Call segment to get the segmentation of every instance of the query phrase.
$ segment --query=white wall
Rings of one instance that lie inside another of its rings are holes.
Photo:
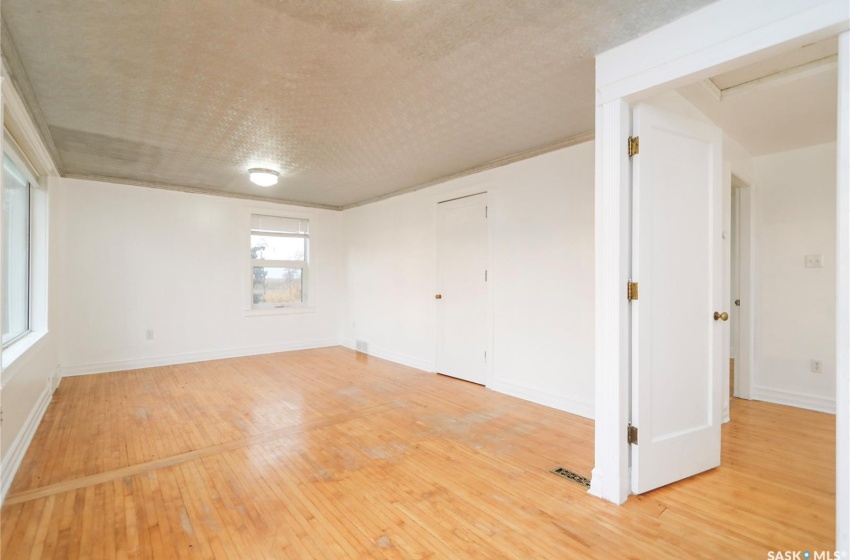
[[[61,281],[66,302],[60,358],[64,375],[80,374],[238,355],[338,344],[341,326],[342,258],[339,213],[235,199],[81,180],[62,179],[66,194],[66,216],[62,248],[68,267]],[[314,313],[265,316],[245,316],[249,274],[248,231],[250,210],[260,208],[294,213],[311,217],[311,264]],[[154,330],[154,340],[146,340],[146,330]]]
[[[831,411],[835,410],[835,218],[836,144],[830,143],[755,158],[754,194],[757,226],[756,241],[755,369],[754,398]],[[803,268],[806,254],[824,254],[824,268]],[[810,359],[823,360],[824,372],[819,374],[810,372]]]
[[[58,382],[58,375],[61,304],[59,287],[62,281],[60,254],[52,249],[60,243],[61,233],[62,199],[60,186],[55,178],[44,178],[48,188],[40,192],[47,195],[47,214],[48,222],[42,230],[47,236],[47,257],[47,325],[37,325],[38,329],[45,333],[39,341],[3,370],[0,383],[2,389],[0,403],[3,415],[2,430],[0,437],[0,501],[5,496],[13,477]]]
[[[439,201],[484,191],[488,191],[493,287],[493,371],[488,387],[592,418],[594,390],[594,159],[593,142],[589,142],[344,212],[344,234],[347,240],[347,306],[343,337],[350,347],[357,339],[368,343],[370,353],[433,372],[436,342],[436,310],[434,297],[436,281],[436,206]]]

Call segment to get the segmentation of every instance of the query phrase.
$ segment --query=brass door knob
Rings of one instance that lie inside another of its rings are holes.
[[[714,320],[716,321],[718,320],[727,321],[729,316],[727,312],[715,312],[714,315]]]
[[[436,294],[435,297],[435,299],[439,299],[438,300],[442,298],[441,294]]]

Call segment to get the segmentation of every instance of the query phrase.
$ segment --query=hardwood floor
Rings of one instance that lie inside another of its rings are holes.
[[[764,403],[732,400],[732,423],[724,426],[722,467],[630,500],[621,508],[589,496],[583,487],[547,472],[560,465],[589,477],[593,459],[593,422],[496,393],[469,383],[424,373],[338,347],[63,379],[0,511],[0,552],[3,558],[518,558],[766,558],[769,550],[833,550],[834,540],[834,416]]]

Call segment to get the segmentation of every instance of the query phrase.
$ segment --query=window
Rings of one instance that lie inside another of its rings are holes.
[[[261,215],[251,215],[251,265],[252,307],[256,309],[300,306],[307,304],[307,284],[309,253],[309,220]]]
[[[30,219],[31,193],[30,182],[20,169],[8,156],[4,154],[2,175],[2,214],[0,218],[2,226],[2,245],[0,249],[2,264],[2,303],[2,346],[5,347],[25,334],[30,330]]]

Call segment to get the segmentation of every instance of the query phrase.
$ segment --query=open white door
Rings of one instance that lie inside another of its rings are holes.
[[[727,332],[727,323],[714,317],[715,312],[727,312],[722,289],[722,179],[721,132],[717,127],[642,102],[633,108],[633,134],[639,137],[639,153],[633,157],[633,280],[638,283],[638,299],[632,302],[632,380],[631,423],[637,430],[637,444],[632,445],[631,484],[633,493],[643,493],[720,465],[721,390],[723,337]]]
[[[436,365],[436,372],[480,384],[486,384],[487,314],[487,194],[483,193],[439,203],[437,211],[438,222],[437,241],[437,319],[438,323]]]

